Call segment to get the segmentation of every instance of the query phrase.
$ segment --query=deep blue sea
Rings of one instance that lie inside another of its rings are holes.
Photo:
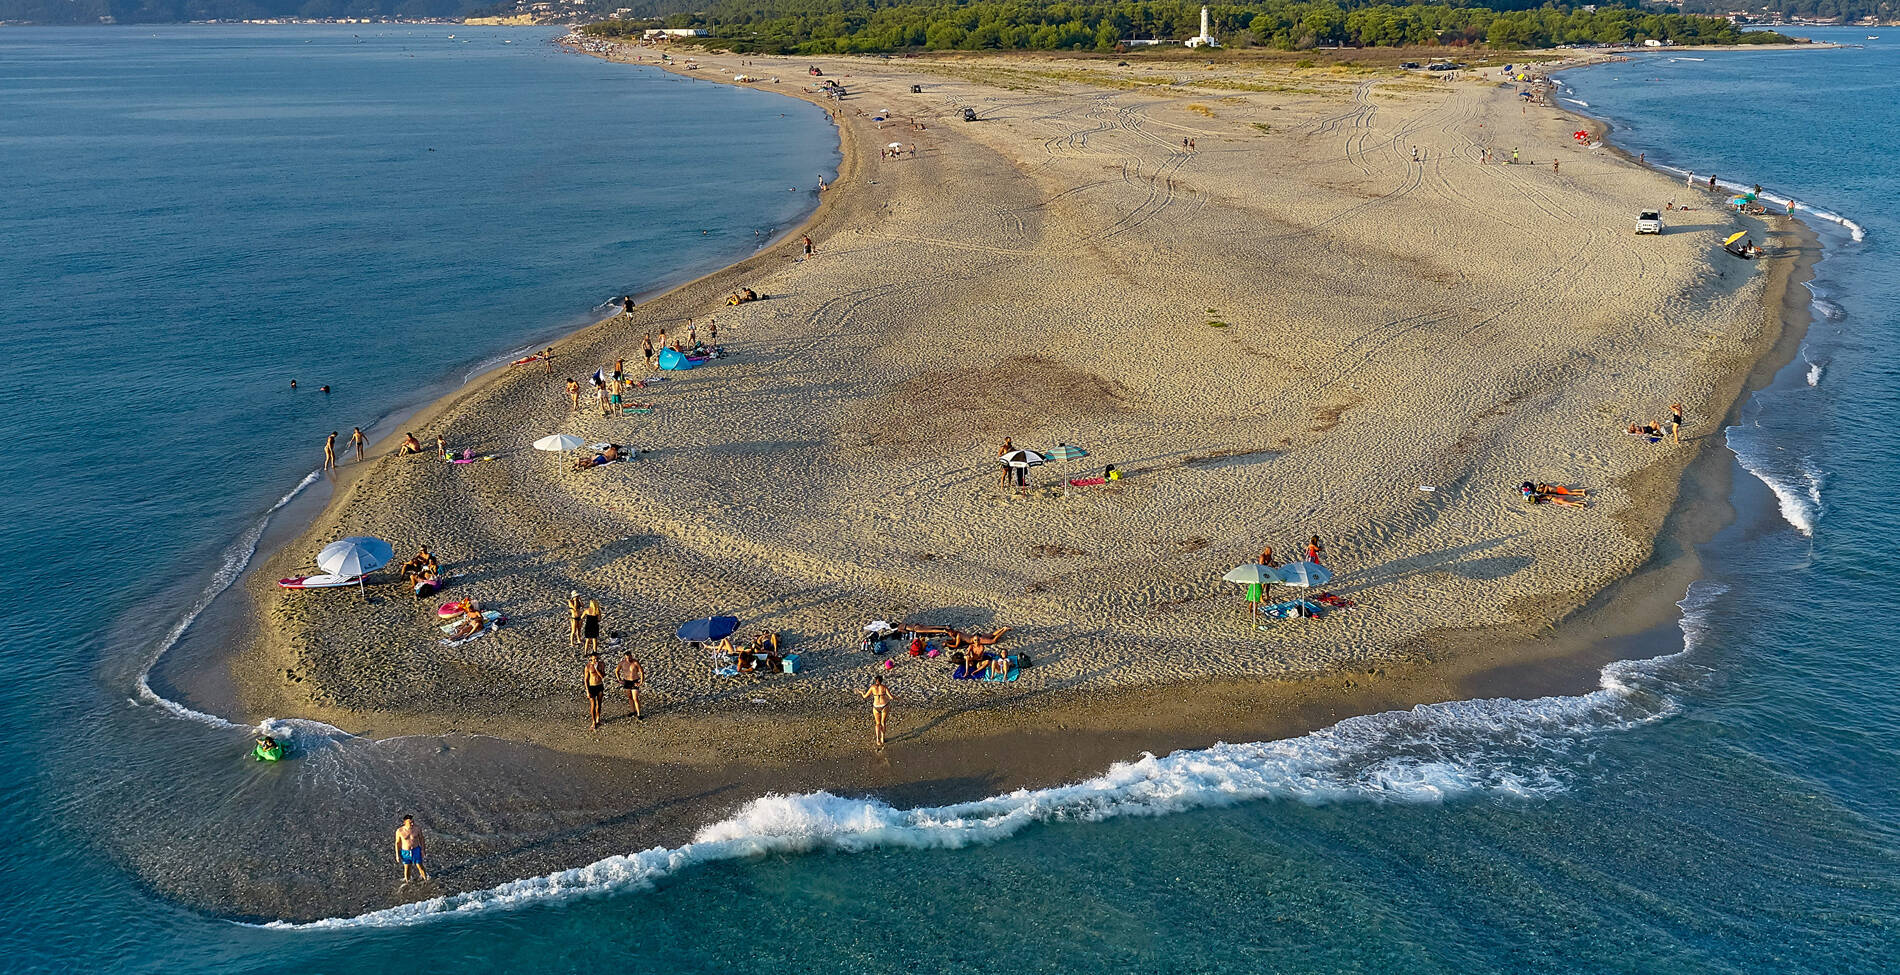
[[[1736,455],[1735,523],[1703,551],[1708,575],[1683,596],[1682,651],[1608,667],[1596,693],[1531,701],[1468,701],[1358,719],[1294,740],[1218,747],[1120,766],[1083,784],[922,811],[819,795],[763,799],[679,849],[648,851],[456,898],[307,926],[250,926],[180,906],[104,830],[215,862],[220,846],[202,819],[237,829],[299,829],[253,769],[230,762],[245,733],[183,718],[139,696],[135,680],[274,505],[315,466],[321,431],[376,419],[584,317],[593,303],[734,258],[801,216],[836,147],[820,114],[786,101],[555,53],[525,30],[189,29],[0,32],[1,326],[15,353],[1,364],[0,559],[9,594],[0,713],[9,750],[0,813],[12,839],[0,866],[0,951],[8,970],[218,971],[1307,972],[1886,972],[1900,970],[1900,704],[1893,588],[1900,517],[1885,487],[1900,460],[1899,192],[1900,106],[1889,96],[1900,45],[1878,40],[1848,50],[1657,55],[1565,75],[1568,92],[1651,161],[1764,188],[1852,223],[1814,219],[1824,244],[1806,346],[1725,437]],[[343,757],[326,789],[368,790]]]

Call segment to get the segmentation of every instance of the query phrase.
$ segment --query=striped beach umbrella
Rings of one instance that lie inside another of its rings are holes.
[[[1064,443],[1051,450],[1044,452],[1044,456],[1047,460],[1056,461],[1065,461],[1088,456],[1088,452],[1081,448]]]

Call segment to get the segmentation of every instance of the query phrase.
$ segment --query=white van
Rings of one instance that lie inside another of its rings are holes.
[[[1663,226],[1659,211],[1641,211],[1636,222],[1636,234],[1662,234]]]

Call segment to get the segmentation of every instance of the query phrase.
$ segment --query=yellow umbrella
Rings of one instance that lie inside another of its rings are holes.
[[[1746,235],[1747,231],[1740,231],[1742,232],[1737,232],[1726,238],[1724,241],[1725,246],[1731,245]]]

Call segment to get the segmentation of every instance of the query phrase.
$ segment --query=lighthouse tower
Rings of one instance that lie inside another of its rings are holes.
[[[1188,40],[1185,45],[1192,48],[1220,46],[1212,35],[1210,28],[1210,15],[1208,10],[1204,5],[1200,12],[1200,34],[1196,37]]]

